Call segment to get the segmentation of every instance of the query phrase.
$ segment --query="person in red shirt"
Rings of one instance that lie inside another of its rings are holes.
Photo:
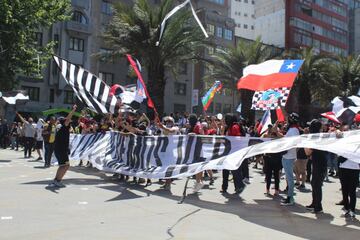
[[[236,116],[235,116],[231,114],[226,114],[225,117],[225,135],[230,136],[241,136],[241,130],[239,125],[237,122]],[[235,170],[231,170],[233,177],[235,189],[236,194],[241,194],[245,188],[247,186],[242,182],[243,177],[242,176],[241,167],[239,167],[239,168]],[[223,193],[227,193],[228,184],[228,180],[230,171],[225,169],[222,172],[223,176],[223,180],[221,192]]]

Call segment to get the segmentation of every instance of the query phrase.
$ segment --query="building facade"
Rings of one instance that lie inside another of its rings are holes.
[[[356,56],[360,54],[360,0],[350,0],[349,7],[349,54],[355,55]]]
[[[257,36],[256,37],[255,30],[255,0],[231,0],[231,18],[233,18],[235,22],[235,36],[251,40],[255,40]]]
[[[347,55],[349,49],[348,36],[349,32],[348,27],[349,16],[347,0],[289,0],[285,1],[281,0],[268,1],[264,0],[257,0],[255,3],[255,34],[261,36],[264,43],[288,49],[306,47],[313,47],[317,52],[321,52],[342,55]]]
[[[101,59],[97,53],[105,53],[112,50],[103,40],[102,35],[112,16],[112,3],[119,2],[133,4],[133,0],[71,0],[73,12],[71,20],[54,24],[51,28],[44,30],[39,30],[37,37],[38,44],[42,46],[51,41],[56,41],[55,54],[71,62],[82,66],[91,72],[97,75],[110,86],[116,83],[123,85],[135,83],[136,79],[128,76],[128,64],[125,58],[117,59]],[[30,100],[26,105],[18,106],[18,111],[36,113],[52,108],[64,107],[69,108],[75,102],[76,98],[70,86],[67,86],[54,61],[49,61],[46,68],[42,70],[42,79],[34,79],[29,77],[19,76],[20,87],[29,92]],[[200,106],[192,108],[193,89],[200,91],[197,101],[200,105],[200,97],[210,86],[203,83],[203,77],[211,70],[203,64],[179,63],[177,77],[169,73],[165,91],[165,104],[164,109],[165,113],[199,110]],[[216,48],[203,50],[206,56],[217,49],[226,47],[234,44],[234,21],[229,17],[230,7],[228,0],[203,0],[201,1],[193,1],[194,6],[199,10],[199,15],[205,26],[209,27],[211,37],[216,43]],[[223,112],[232,112],[235,104],[233,92],[226,89],[216,99],[212,111]],[[159,4],[159,1],[153,0],[152,4]]]

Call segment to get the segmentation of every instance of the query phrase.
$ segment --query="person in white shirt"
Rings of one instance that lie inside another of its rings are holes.
[[[43,128],[45,123],[43,119],[40,118],[37,123],[36,126],[36,143],[35,148],[38,154],[38,156],[37,161],[42,160],[42,156],[41,151],[43,148],[43,138],[42,134]]]
[[[31,156],[31,152],[34,142],[35,135],[36,129],[35,131],[36,124],[33,123],[33,119],[30,117],[29,117],[27,122],[18,112],[17,115],[24,124],[24,138],[25,136],[24,143],[24,158],[30,158]]]

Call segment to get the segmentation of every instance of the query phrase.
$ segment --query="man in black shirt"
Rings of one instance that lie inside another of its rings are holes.
[[[323,212],[322,203],[322,187],[325,176],[327,169],[327,160],[326,156],[327,152],[319,150],[313,149],[305,149],[306,155],[312,159],[312,177],[311,181],[312,191],[312,203],[305,207],[310,210],[315,214]],[[310,133],[320,133],[322,127],[322,123],[319,120],[315,119],[310,122],[310,128],[309,126]]]
[[[69,148],[70,126],[71,119],[73,114],[76,110],[77,106],[75,105],[74,105],[71,112],[70,112],[66,118],[59,118],[58,121],[59,121],[58,128],[55,138],[55,143],[54,152],[58,162],[59,167],[56,174],[55,178],[51,184],[48,186],[53,187],[65,187],[65,185],[61,183],[62,180],[65,174],[69,168],[69,161],[68,154]]]

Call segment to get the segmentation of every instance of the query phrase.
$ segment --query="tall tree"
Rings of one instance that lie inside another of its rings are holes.
[[[345,96],[357,95],[360,89],[360,55],[356,57],[352,56],[341,56],[337,58],[338,62],[334,64],[335,76],[339,79],[341,84],[339,85],[341,90],[341,94]]]
[[[39,73],[39,63],[44,62],[51,51],[52,42],[43,47],[36,46],[36,34],[41,28],[45,28],[56,22],[67,19],[67,14],[70,8],[70,0],[1,0],[0,5],[0,90],[7,90],[12,88],[16,84],[15,75],[19,73],[30,75]]]
[[[281,51],[270,47],[261,43],[260,36],[254,41],[240,40],[235,47],[224,50],[219,50],[211,56],[209,63],[213,65],[214,69],[206,78],[221,80],[232,89],[236,89],[236,84],[243,74],[243,69],[247,66],[253,64],[257,64],[276,57],[280,55]],[[240,94],[242,106],[242,116],[252,121],[254,120],[255,112],[251,110],[252,98],[254,92],[246,89],[241,89]]]
[[[178,63],[186,61],[200,59],[201,48],[206,42],[198,26],[195,22],[189,10],[184,9],[175,14],[172,18],[167,21],[166,28],[158,47],[156,43],[159,39],[159,27],[166,14],[171,11],[174,6],[174,0],[163,0],[159,6],[153,6],[146,0],[136,0],[133,7],[120,3],[114,5],[114,15],[112,20],[104,37],[107,43],[114,49],[113,54],[118,56],[122,56],[126,53],[131,54],[140,59],[145,68],[147,73],[149,94],[151,95],[159,112],[162,113],[164,108],[164,92],[167,79],[166,72],[175,73]]]

